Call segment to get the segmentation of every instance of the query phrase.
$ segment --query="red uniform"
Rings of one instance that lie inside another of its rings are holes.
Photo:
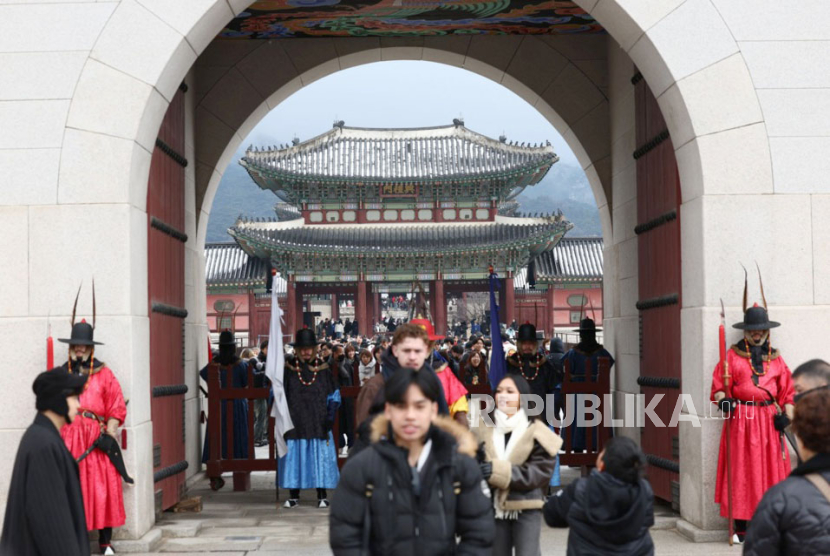
[[[96,368],[88,380],[86,389],[80,397],[81,409],[77,418],[70,424],[62,428],[61,435],[68,449],[76,459],[101,435],[100,421],[81,416],[82,411],[91,412],[102,418],[105,426],[108,419],[116,419],[122,424],[126,416],[126,406],[120,385],[111,370],[105,366]],[[91,531],[111,527],[119,527],[125,523],[125,514],[122,489],[122,479],[104,452],[96,448],[79,465],[79,469],[86,519],[87,529]]]
[[[731,417],[731,449],[733,518],[737,520],[750,520],[765,491],[789,475],[791,468],[788,450],[782,450],[781,437],[774,427],[773,418],[777,411],[775,405],[757,406],[738,404]],[[713,402],[715,393],[720,391],[737,400],[759,403],[768,402],[769,396],[762,388],[769,390],[782,410],[786,404],[793,404],[794,390],[790,370],[782,358],[773,350],[771,361],[764,361],[765,374],[758,376],[758,387],[752,382],[753,369],[747,354],[733,347],[726,353],[732,380],[730,393],[725,390],[723,384],[723,372],[720,363],[715,367],[711,393]],[[720,504],[721,517],[728,517],[726,446],[726,426],[721,435],[715,496],[715,502]]]

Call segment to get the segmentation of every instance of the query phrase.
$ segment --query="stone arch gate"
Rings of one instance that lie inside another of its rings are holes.
[[[244,55],[219,53],[213,37],[233,15],[248,6],[248,0],[194,0],[180,3],[123,0],[109,3],[2,6],[3,26],[24,28],[30,19],[53,20],[74,32],[32,36],[5,32],[0,46],[23,85],[4,89],[3,124],[0,142],[12,179],[2,184],[9,237],[2,249],[7,261],[1,310],[11,338],[35,360],[49,315],[67,315],[76,283],[96,274],[101,339],[107,342],[107,356],[130,398],[128,465],[135,470],[137,484],[126,492],[129,519],[124,534],[140,537],[153,520],[152,426],[165,426],[150,415],[149,353],[152,348],[149,329],[147,198],[151,159],[162,120],[182,81],[189,82],[194,94],[185,95],[184,216],[185,377],[190,393],[184,411],[190,424],[197,421],[196,370],[204,360],[205,316],[201,253],[210,203],[230,153],[267,108],[318,77],[354,64],[387,59],[435,59],[488,75],[526,98],[562,132],[584,166],[598,200],[606,243],[606,337],[618,360],[615,382],[618,392],[639,392],[638,275],[651,261],[638,261],[634,232],[637,216],[633,85],[634,63],[645,78],[666,122],[677,161],[680,182],[682,318],[682,389],[703,416],[713,354],[718,297],[735,307],[740,295],[740,273],[735,258],[757,259],[765,268],[786,268],[800,277],[794,285],[786,273],[767,273],[767,290],[782,321],[818,323],[828,316],[830,289],[814,280],[830,233],[811,220],[829,201],[817,194],[820,171],[810,165],[786,165],[801,151],[778,108],[788,99],[758,90],[807,87],[793,75],[777,76],[760,62],[770,57],[746,41],[778,38],[750,3],[694,0],[652,3],[617,0],[578,1],[610,32],[603,45],[579,43],[578,38],[476,37],[464,43],[451,38],[319,40],[318,47],[295,42],[267,43],[285,62],[262,74],[274,79],[264,90],[222,92],[229,72],[244,74]],[[704,418],[700,428],[682,423],[679,440],[682,517],[706,530],[722,526],[711,500],[718,421]],[[13,410],[1,419],[3,439],[15,443],[25,425],[25,380],[7,383]],[[783,331],[779,339],[788,353],[817,355],[809,334]],[[197,434],[187,434],[187,459],[197,462]],[[737,254],[732,242],[739,231],[754,238]],[[32,67],[43,68],[51,80],[38,82]],[[801,141],[808,155],[818,142]],[[62,335],[69,327],[61,321],[55,332]]]

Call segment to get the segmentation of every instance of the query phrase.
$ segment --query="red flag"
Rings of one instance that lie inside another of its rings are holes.
[[[51,335],[51,324],[48,324],[48,335],[46,345],[47,345],[46,354],[47,364],[46,368],[50,369],[54,368],[54,348],[53,339]]]
[[[47,339],[47,352],[46,356],[47,360],[47,369],[51,369],[54,368],[54,350],[53,339],[50,335]]]

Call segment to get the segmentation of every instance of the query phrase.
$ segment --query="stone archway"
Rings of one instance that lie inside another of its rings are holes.
[[[63,139],[58,202],[80,206],[60,212],[58,228],[68,229],[89,219],[89,202],[99,220],[65,237],[44,233],[37,239],[68,255],[52,264],[70,266],[68,243],[83,238],[118,237],[118,258],[109,254],[97,260],[92,270],[100,269],[99,301],[104,298],[114,320],[123,324],[121,367],[135,402],[129,424],[135,435],[132,465],[148,466],[150,418],[141,355],[150,348],[147,336],[146,256],[145,205],[149,160],[156,134],[172,93],[224,23],[249,2],[238,0],[176,5],[156,0],[139,3],[123,0],[104,24],[74,90]],[[719,293],[737,300],[739,285],[712,264],[729,258],[728,246],[720,242],[721,235],[703,226],[706,219],[722,217],[742,206],[734,197],[772,192],[769,149],[763,120],[748,70],[727,26],[709,1],[652,3],[647,6],[621,0],[586,0],[578,3],[597,17],[621,47],[609,57],[620,56],[621,67],[635,63],[657,96],[676,147],[682,188],[684,313],[682,330],[689,341],[683,350],[684,384],[700,407],[705,399],[707,363],[698,351],[714,352],[704,340]],[[606,249],[610,283],[618,285],[607,292],[609,330],[616,329],[614,342],[630,344],[636,294],[636,269],[631,267],[635,203],[630,187],[631,169],[624,161],[633,149],[624,116],[631,100],[621,86],[619,97],[595,113],[608,124],[610,146],[601,137],[590,139],[590,131],[602,126],[585,121],[584,136],[576,124],[562,117],[593,167],[595,192],[606,197],[603,228],[611,231],[612,243]],[[192,315],[204,315],[204,297],[198,295],[200,234],[196,234],[198,185],[207,171],[209,184],[227,146],[221,145],[214,167],[209,163],[188,172],[188,257],[187,302]],[[544,40],[510,39],[519,42],[506,64],[526,64],[526,68],[500,80],[526,98],[543,95],[548,86],[536,80],[536,74],[551,76],[546,63],[556,57]],[[690,457],[688,519],[703,527],[717,526],[702,486],[713,468],[710,452]],[[152,523],[151,485],[145,478],[128,499],[131,520],[126,532],[137,537]],[[452,49],[383,41],[378,47],[360,47],[336,59],[353,56],[356,64],[363,52],[387,51],[392,58],[412,49],[448,51]],[[200,358],[201,321],[188,321],[187,361],[193,367]],[[29,295],[62,299],[71,297],[71,284],[34,284]],[[707,446],[716,427],[714,423],[700,431],[689,431],[683,442],[688,446]],[[73,162],[98,159],[93,176],[73,174]],[[331,58],[318,63],[307,59],[307,70],[329,72]],[[708,41],[697,41],[688,33],[689,28],[706,29]],[[610,75],[610,88],[631,76],[621,69],[619,76]],[[198,161],[197,144],[188,144],[187,159]],[[759,229],[764,223],[763,216],[749,216],[747,223]],[[786,289],[782,280],[773,276],[767,289]],[[48,274],[46,265],[35,261],[30,272]],[[764,260],[766,253],[752,248],[747,255]],[[543,52],[548,55],[519,54],[522,48]],[[724,153],[738,153],[742,156],[726,161]],[[737,181],[734,177],[747,175],[758,179]],[[83,180],[102,185],[85,188]],[[104,268],[120,268],[108,275]]]

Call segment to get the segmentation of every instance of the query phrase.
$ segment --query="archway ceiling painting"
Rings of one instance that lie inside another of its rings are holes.
[[[494,35],[534,35],[592,33],[604,33],[603,29],[591,16],[572,2],[552,0],[265,0],[255,2],[231,21],[218,37],[225,39],[268,39],[302,37],[386,36],[391,37],[489,34]]]

